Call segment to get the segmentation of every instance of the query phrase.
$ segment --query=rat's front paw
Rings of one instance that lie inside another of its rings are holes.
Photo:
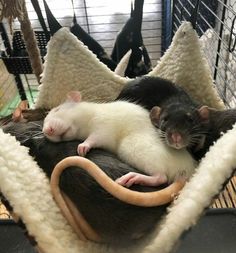
[[[87,143],[82,143],[78,145],[77,152],[80,156],[84,156],[88,153],[86,152],[89,152],[90,148],[91,148],[89,144]]]

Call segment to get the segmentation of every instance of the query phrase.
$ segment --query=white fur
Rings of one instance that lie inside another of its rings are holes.
[[[158,172],[166,175],[170,181],[174,180],[176,176],[183,174],[189,178],[192,174],[196,164],[189,153],[185,149],[177,150],[169,147],[162,142],[156,129],[151,122],[149,116],[149,112],[138,105],[123,101],[118,101],[109,103],[100,104],[84,102],[74,103],[65,103],[55,109],[51,110],[45,119],[43,130],[49,127],[57,128],[55,130],[60,132],[59,128],[64,129],[70,129],[63,136],[63,140],[70,140],[77,139],[84,140],[91,137],[95,142],[95,147],[103,148],[115,153],[124,161],[133,166],[149,174],[153,175]],[[47,136],[55,141],[61,141],[53,136]],[[63,129],[61,133],[65,133]]]

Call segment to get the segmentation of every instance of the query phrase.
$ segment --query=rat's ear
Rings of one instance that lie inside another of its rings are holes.
[[[82,97],[80,92],[78,91],[70,91],[67,95],[67,100],[65,101],[76,102],[81,102]]]
[[[150,118],[153,124],[154,125],[158,127],[159,125],[160,118],[161,108],[157,106],[155,106],[151,109],[150,114]]]
[[[204,121],[208,121],[209,119],[209,115],[210,111],[209,113],[209,107],[205,105],[203,106],[201,106],[198,110],[199,115],[202,120]]]

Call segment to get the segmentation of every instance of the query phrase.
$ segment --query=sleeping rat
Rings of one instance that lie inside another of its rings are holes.
[[[188,179],[193,172],[196,164],[194,160],[191,156],[185,149],[177,150],[166,145],[162,142],[156,129],[151,122],[149,116],[149,112],[140,106],[135,104],[123,101],[117,101],[109,103],[100,104],[85,102],[81,102],[81,98],[80,93],[75,91],[68,94],[68,100],[64,103],[53,109],[49,112],[44,121],[43,130],[44,135],[50,140],[55,142],[72,140],[76,139],[85,141],[78,146],[78,153],[83,156],[92,148],[97,147],[103,148],[117,154],[120,159],[134,167],[139,169],[154,177],[145,177],[134,173],[130,173],[121,179],[119,183],[128,187],[134,183],[145,184],[152,186],[170,182],[183,175]]]
[[[116,100],[125,100],[139,104],[150,111],[150,117],[153,124],[161,130],[161,135],[164,141],[171,147],[178,149],[185,147],[191,148],[192,151],[197,150],[202,147],[205,139],[205,135],[207,131],[208,125],[207,111],[205,106],[201,106],[192,99],[182,88],[167,80],[157,77],[145,76],[131,81],[125,86],[118,96]]]
[[[103,241],[116,247],[125,247],[141,241],[152,231],[165,213],[168,205],[164,205],[156,207],[144,207],[127,204],[115,198],[104,190],[87,172],[77,167],[71,167],[62,173],[60,180],[60,187],[75,204],[85,218],[89,223],[98,233],[102,237]],[[14,135],[21,143],[29,148],[30,155],[33,156],[39,165],[47,175],[50,178],[53,169],[58,162],[69,156],[75,156],[77,153],[77,147],[80,141],[73,141],[54,143],[47,140],[41,133],[43,121],[38,121],[19,123],[12,122],[3,127],[4,132]],[[118,159],[115,155],[107,151],[99,149],[93,149],[87,154],[87,158],[96,163],[110,177],[114,180],[129,172],[140,172]],[[156,188],[139,185],[134,185],[130,188],[136,191],[148,192],[164,188],[165,184]]]
[[[236,109],[217,110],[204,105],[202,106],[197,103],[180,87],[168,80],[157,77],[144,76],[131,81],[125,86],[118,96],[116,100],[127,100],[141,105],[145,108],[151,111],[150,116],[152,123],[158,128],[160,128],[162,137],[167,144],[175,148],[187,147],[188,150],[196,160],[200,160],[209,149],[209,148],[221,135],[221,134],[232,128],[232,126],[236,121]]]

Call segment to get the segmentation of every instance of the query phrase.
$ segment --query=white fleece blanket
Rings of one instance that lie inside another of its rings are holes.
[[[13,208],[15,214],[20,217],[25,224],[30,235],[34,236],[35,239],[41,249],[46,253],[101,253],[108,252],[117,253],[121,251],[109,249],[107,246],[93,243],[84,243],[79,240],[74,232],[62,215],[59,209],[53,199],[51,193],[48,179],[42,170],[38,166],[34,160],[28,154],[28,149],[25,147],[20,145],[12,135],[3,133],[2,129],[0,129],[0,190],[4,196],[10,203]],[[135,245],[134,248],[128,248],[130,253],[138,251]]]
[[[13,207],[15,212],[22,218],[30,234],[34,236],[40,247],[46,253],[93,253],[108,252],[121,253],[131,252],[142,253],[166,253],[170,251],[184,230],[195,224],[203,211],[210,203],[215,194],[219,192],[223,183],[230,175],[232,171],[236,166],[236,142],[231,141],[236,137],[236,126],[218,141],[202,161],[196,173],[180,194],[179,198],[170,209],[166,219],[153,235],[140,245],[135,245],[131,248],[122,251],[109,249],[105,246],[91,243],[85,244],[79,241],[61,214],[53,200],[50,192],[48,180],[42,171],[28,154],[28,150],[20,145],[13,137],[0,131],[0,190]],[[93,101],[97,98],[101,101],[112,99],[117,95],[127,79],[118,77],[95,58],[93,54],[64,28],[55,34],[49,44],[47,59],[43,75],[43,82],[36,107],[46,107],[50,108],[61,102],[64,98],[66,91],[72,89],[81,89],[84,96]],[[213,107],[222,108],[224,107],[215,90],[206,61],[203,57],[197,35],[189,23],[185,22],[178,30],[169,49],[150,75],[160,75],[180,83],[193,95],[200,101]],[[73,58],[67,41],[68,37],[72,40],[75,47],[72,51],[81,65],[74,65],[73,72],[71,66],[76,63]],[[68,84],[61,80],[65,74]],[[200,90],[206,95],[202,96]],[[76,50],[80,50],[79,56]],[[58,70],[58,64],[62,64]],[[70,55],[67,60],[68,51]]]
[[[115,99],[126,82],[131,79],[118,76],[105,65],[99,61],[95,55],[66,28],[63,28],[54,34],[48,45],[46,59],[42,76],[42,83],[40,87],[40,92],[36,104],[36,108],[45,107],[49,109],[58,105],[64,100],[67,93],[71,90],[80,90],[85,101],[109,101]],[[222,109],[224,106],[216,91],[208,64],[202,53],[198,35],[189,22],[184,22],[177,31],[169,48],[153,70],[147,75],[160,76],[166,78],[182,86],[192,96],[198,101],[211,107]]]

